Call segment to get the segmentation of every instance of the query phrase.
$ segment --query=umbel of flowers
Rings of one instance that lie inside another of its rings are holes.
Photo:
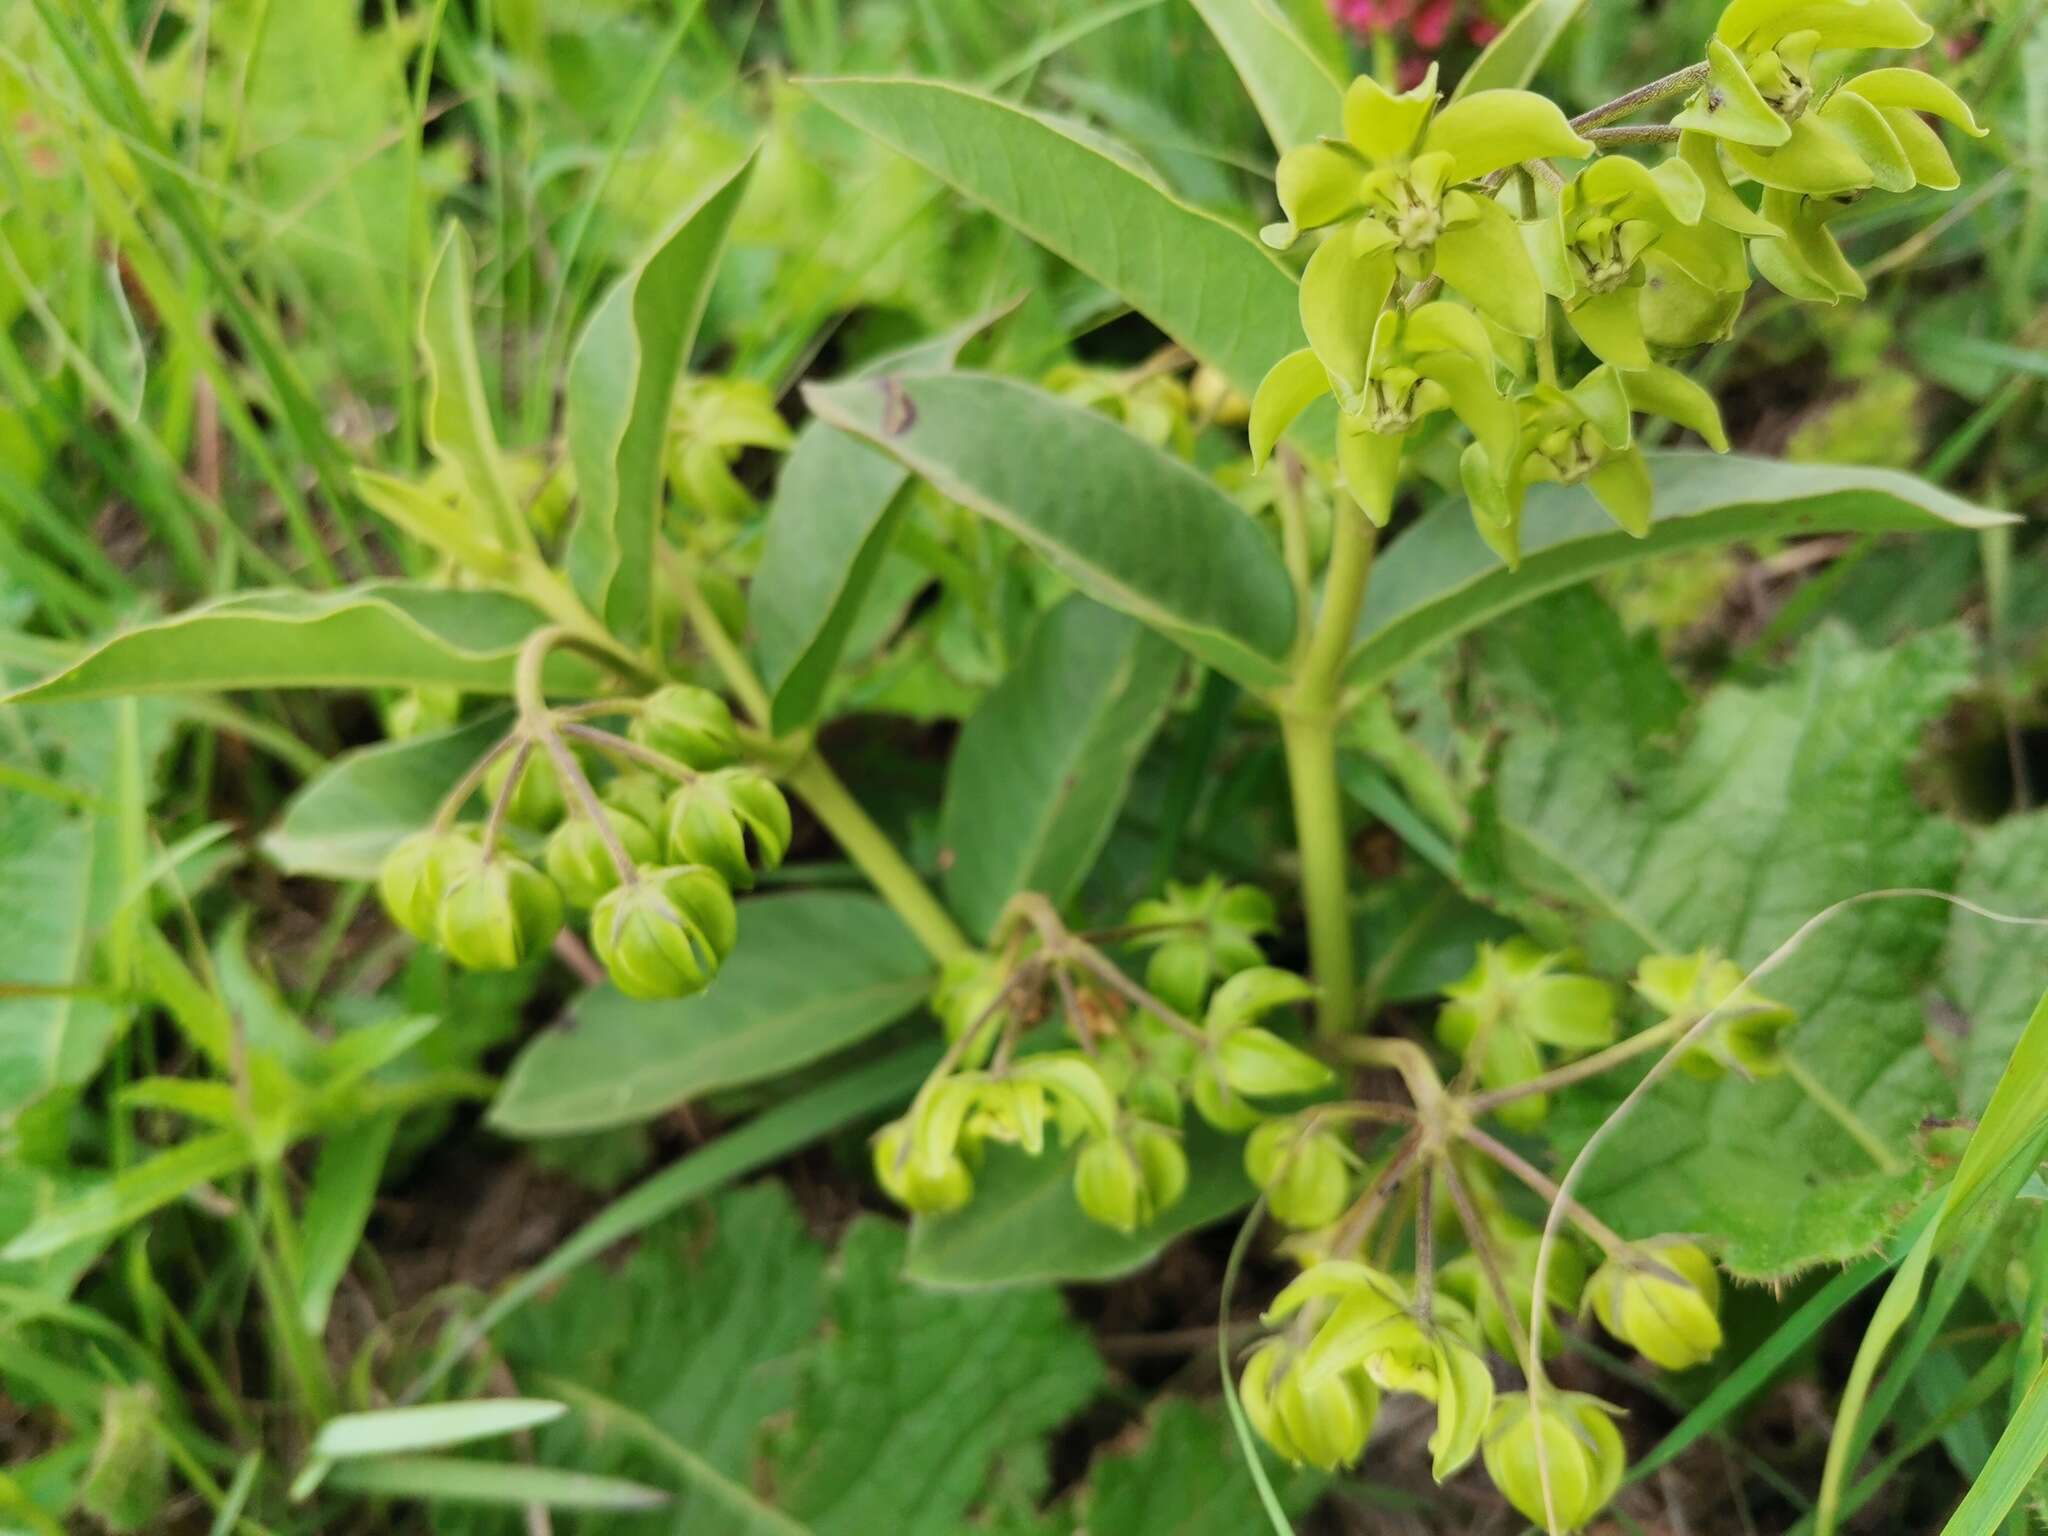
[[[1652,482],[1634,433],[1636,416],[1659,415],[1697,433],[1718,452],[1728,447],[1714,400],[1666,360],[1727,336],[1755,270],[1790,297],[1826,303],[1863,296],[1865,286],[1826,228],[1830,218],[1868,193],[1956,187],[1959,177],[1929,117],[1981,134],[1967,106],[1947,87],[1916,68],[1889,66],[1841,77],[1827,66],[1830,52],[1919,48],[1932,33],[1902,0],[1732,0],[1698,64],[1574,119],[1528,90],[1485,90],[1444,104],[1434,69],[1401,94],[1362,76],[1345,93],[1342,134],[1288,151],[1276,171],[1283,220],[1264,232],[1281,249],[1310,234],[1318,241],[1302,273],[1299,308],[1307,345],[1273,367],[1252,402],[1253,458],[1261,463],[1300,412],[1325,393],[1337,400],[1336,459],[1351,496],[1376,524],[1387,521],[1406,442],[1441,412],[1470,434],[1458,467],[1479,533],[1511,565],[1519,562],[1524,494],[1531,483],[1584,484],[1622,528],[1640,537],[1651,523]],[[1617,119],[1665,102],[1680,108],[1666,124],[1614,126]]]

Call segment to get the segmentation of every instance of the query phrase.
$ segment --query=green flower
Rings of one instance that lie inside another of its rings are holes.
[[[1380,1399],[1373,1383],[1357,1370],[1340,1373],[1310,1387],[1300,1356],[1285,1340],[1274,1339],[1261,1344],[1248,1359],[1239,1384],[1240,1399],[1253,1429],[1284,1459],[1295,1465],[1307,1464],[1329,1472],[1355,1463],[1364,1452]]]
[[[648,695],[627,728],[632,740],[701,771],[721,768],[739,759],[740,751],[737,726],[723,697],[707,689],[688,684],[669,684]]]
[[[1285,249],[1304,230],[1337,226],[1311,258],[1303,279],[1302,310],[1312,338],[1319,328],[1308,316],[1318,308],[1326,325],[1348,314],[1361,338],[1397,271],[1414,281],[1434,274],[1507,329],[1530,337],[1541,332],[1542,295],[1505,208],[1470,185],[1523,160],[1553,156],[1583,157],[1595,152],[1547,98],[1519,90],[1482,91],[1440,110],[1435,67],[1409,92],[1393,96],[1369,76],[1356,79],[1345,94],[1343,137],[1301,146],[1281,157],[1276,184],[1286,222],[1266,229],[1267,242]]]
[[[716,872],[699,865],[646,871],[637,881],[617,886],[598,901],[589,920],[593,949],[619,991],[638,1000],[688,996],[708,986],[738,941],[738,916],[729,888]]]
[[[1784,1070],[1784,1037],[1798,1017],[1791,1008],[1747,989],[1741,967],[1711,951],[1704,950],[1686,955],[1651,955],[1640,962],[1633,989],[1667,1020],[1678,1020],[1687,1029],[1710,1012],[1716,1012],[1715,1022],[1681,1057],[1680,1066],[1692,1075],[1712,1081],[1731,1069],[1751,1079],[1775,1076]]]
[[[1563,1530],[1576,1531],[1588,1524],[1613,1497],[1626,1470],[1626,1450],[1607,1405],[1585,1394],[1553,1391],[1546,1393],[1540,1411],[1525,1393],[1503,1394],[1495,1403],[1487,1427],[1483,1449],[1484,1466],[1496,1487],[1523,1516],[1540,1528],[1547,1524],[1543,1482],[1547,1472],[1552,1505]]]
[[[1503,458],[1511,451],[1517,428],[1517,411],[1499,390],[1495,353],[1482,320],[1464,307],[1439,300],[1414,309],[1377,310],[1376,314],[1352,348],[1349,332],[1337,327],[1322,335],[1310,328],[1311,346],[1280,360],[1262,381],[1252,407],[1251,432],[1254,460],[1260,463],[1295,416],[1320,394],[1335,390],[1341,407],[1337,433],[1337,458],[1352,496],[1377,525],[1387,523],[1404,436],[1430,414],[1449,408],[1493,455]]]
[[[1187,1185],[1188,1163],[1178,1138],[1163,1127],[1138,1120],[1121,1136],[1114,1135],[1090,1141],[1081,1152],[1074,1175],[1074,1189],[1078,1203],[1090,1219],[1128,1235],[1179,1201]]]
[[[523,860],[501,852],[462,866],[449,880],[439,907],[438,932],[442,948],[463,967],[476,970],[510,970],[549,945],[563,923],[563,898],[551,880]]]
[[[1569,485],[1583,482],[1621,528],[1639,538],[1649,531],[1653,489],[1647,464],[1633,440],[1632,414],[1640,411],[1664,416],[1701,434],[1718,453],[1729,447],[1713,397],[1682,374],[1661,366],[1626,372],[1602,364],[1569,389],[1541,383],[1518,404],[1521,425],[1505,463],[1477,440],[1465,448],[1460,471],[1479,532],[1512,567],[1520,562],[1519,527],[1523,499],[1529,483],[1545,481]]]
[[[665,840],[669,858],[678,863],[705,865],[718,872],[734,890],[750,890],[754,883],[754,866],[772,870],[780,865],[793,833],[788,802],[770,779],[751,768],[733,768],[707,773],[675,790],[666,807]]]
[[[971,1197],[974,1185],[971,1172],[964,1158],[950,1151],[938,1161],[936,1169],[910,1154],[910,1126],[900,1119],[882,1127],[872,1142],[872,1163],[879,1185],[899,1204],[916,1214],[939,1215],[961,1208]]]
[[[1522,226],[1522,234],[1546,291],[1560,300],[1575,333],[1601,361],[1625,369],[1649,368],[1647,302],[1663,292],[1647,287],[1651,271],[1646,259],[1653,251],[1692,285],[1707,292],[1740,294],[1748,288],[1749,275],[1740,237],[1717,225],[1701,223],[1706,194],[1697,173],[1681,158],[1672,158],[1652,169],[1626,157],[1607,156],[1590,163],[1559,192],[1550,216]]]
[[[379,894],[392,920],[415,938],[430,942],[438,942],[441,902],[452,879],[482,861],[482,850],[472,830],[426,830],[407,837],[386,856],[379,873]]]
[[[1917,71],[1888,67],[1825,86],[1818,79],[1814,60],[1820,51],[1920,47],[1933,33],[1903,0],[1734,0],[1724,11],[1708,50],[1709,77],[1673,122],[1682,129],[1720,140],[1737,167],[1766,187],[1808,196],[1829,196],[1876,186],[1889,191],[1957,185],[1954,168],[1938,138],[1917,113],[1929,112],[1980,133],[1968,109],[1947,87]]]
[[[754,498],[733,474],[731,466],[748,447],[782,452],[792,447],[794,434],[776,409],[772,391],[755,379],[685,378],[678,386],[671,410],[669,439],[666,448],[667,475],[682,505],[702,515],[727,522],[745,519],[758,509]]]
[[[1612,991],[1597,978],[1561,972],[1567,956],[1544,952],[1524,938],[1498,945],[1481,944],[1473,970],[1443,990],[1449,1000],[1439,1013],[1435,1030],[1441,1043],[1470,1060],[1476,1051],[1479,1080],[1489,1089],[1508,1088],[1540,1076],[1546,1068],[1539,1046],[1546,1044],[1574,1054],[1597,1049],[1615,1039],[1615,1006]],[[1500,1118],[1515,1129],[1533,1129],[1547,1114],[1547,1096],[1536,1093],[1500,1107]]]
[[[1295,1118],[1278,1118],[1259,1125],[1245,1143],[1244,1165],[1248,1178],[1265,1194],[1269,1211],[1285,1225],[1300,1229],[1319,1228],[1336,1219],[1350,1200],[1351,1157],[1341,1137],[1326,1128],[1314,1128]]]
[[[1665,1370],[1686,1370],[1709,1359],[1721,1345],[1722,1331],[1718,1320],[1719,1280],[1711,1259],[1696,1244],[1665,1237],[1609,1257],[1586,1283],[1585,1302],[1605,1330]]]
[[[1226,885],[1220,876],[1212,875],[1194,886],[1168,881],[1164,898],[1138,901],[1127,918],[1132,927],[1154,930],[1134,935],[1131,944],[1153,949],[1146,973],[1146,987],[1180,1014],[1193,1019],[1201,1013],[1211,987],[1219,981],[1264,962],[1256,936],[1274,931],[1276,922],[1271,896],[1254,886]]]

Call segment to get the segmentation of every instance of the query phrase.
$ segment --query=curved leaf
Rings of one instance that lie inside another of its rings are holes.
[[[1480,90],[1522,88],[1528,85],[1572,22],[1583,8],[1587,0],[1527,0],[1467,69],[1452,94],[1453,103]]]
[[[1212,215],[1181,202],[1159,184],[1047,118],[960,87],[928,81],[847,78],[806,80],[802,87],[825,107],[922,165],[1115,293],[1249,397],[1272,364],[1299,344],[1296,285],[1289,273],[1251,237]]]
[[[502,457],[490,412],[473,330],[476,309],[471,282],[475,252],[461,223],[449,221],[429,270],[419,318],[419,342],[427,364],[427,390],[423,429],[434,456],[454,469],[493,525],[481,544],[509,549],[520,547],[519,515],[505,481]]]
[[[1346,675],[1353,686],[1377,685],[1417,657],[1504,612],[1603,572],[1668,552],[1759,537],[1839,532],[1976,531],[2012,521],[2008,515],[1984,510],[1910,475],[1883,469],[1778,462],[1734,455],[1678,452],[1648,455],[1656,487],[1652,527],[1640,540],[1618,530],[1587,492],[1544,485],[1531,490],[1524,517],[1521,569],[1509,571],[1480,539],[1462,502],[1442,507],[1394,543],[1378,563]]]
[[[990,933],[1010,898],[1032,889],[1062,905],[1084,879],[1117,817],[1134,771],[1162,718],[1182,668],[1173,646],[1131,619],[1076,595],[1042,616],[1017,664],[964,724],[951,760],[940,822],[940,843],[949,855],[945,887],[952,907],[973,933]]]
[[[1238,506],[1198,472],[1152,448],[1105,417],[1014,381],[966,373],[888,378],[805,389],[806,398],[819,417],[878,446],[951,498],[988,517],[1036,549],[1092,597],[1152,625],[1218,669],[1255,688],[1278,684],[1294,633],[1294,595],[1278,556]]]
[[[1180,1235],[1232,1215],[1250,1204],[1256,1193],[1242,1168],[1242,1142],[1194,1121],[1187,1126],[1185,1144],[1191,1169],[1184,1197],[1151,1225],[1126,1236],[1084,1217],[1072,1192],[1073,1158],[1050,1151],[1034,1159],[1001,1147],[993,1150],[977,1174],[974,1199],[956,1214],[914,1221],[903,1271],[916,1282],[943,1288],[976,1289],[1051,1282],[1107,1281],[1144,1267]]]
[[[545,618],[521,599],[499,592],[451,590],[399,582],[369,584],[325,594],[269,589],[225,598],[116,635],[62,670],[0,702],[21,703],[156,693],[299,687],[450,687],[477,693],[510,693],[518,647]],[[588,674],[578,665],[563,676]]]
[[[311,1457],[335,1460],[429,1450],[507,1434],[551,1422],[566,1413],[565,1405],[557,1401],[506,1397],[421,1405],[341,1414],[321,1424],[309,1453]]]
[[[566,386],[566,429],[577,478],[579,508],[566,551],[567,570],[579,595],[622,638],[636,644],[649,630],[660,521],[662,464],[675,385],[687,364],[732,223],[753,163],[752,152],[676,217],[647,254],[604,296],[571,357]]]
[[[1341,131],[1343,88],[1272,0],[1191,0],[1207,26],[1227,55],[1277,149],[1283,152]]]
[[[344,880],[374,880],[386,855],[401,839],[424,826],[459,779],[509,728],[510,716],[501,709],[439,733],[373,745],[336,758],[288,802],[277,824],[263,841],[264,850],[284,873]]]
[[[705,1093],[774,1077],[868,1038],[917,1007],[932,986],[931,961],[884,904],[861,893],[809,892],[751,900],[740,908],[744,940],[707,993],[677,1001],[635,1002],[607,988],[585,995],[570,1020],[533,1038],[515,1061],[488,1116],[501,1133],[525,1137],[569,1134],[640,1122]]]

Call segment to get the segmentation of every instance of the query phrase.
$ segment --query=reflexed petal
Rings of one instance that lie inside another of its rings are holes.
[[[1249,431],[1254,467],[1262,467],[1280,437],[1306,407],[1331,389],[1327,372],[1312,348],[1302,348],[1278,361],[1263,378],[1251,403]]]
[[[1739,313],[1750,277],[1740,238],[1716,227],[1711,232],[1733,242],[1743,287],[1726,292],[1700,283],[1668,255],[1669,241],[1645,255],[1646,283],[1640,292],[1639,311],[1646,339],[1655,348],[1684,349],[1727,338]]]
[[[1717,23],[1716,38],[1749,53],[1767,49],[1789,34],[1805,30],[1817,31],[1824,48],[1918,48],[1932,36],[1932,30],[1901,0],[1816,0],[1788,4],[1786,0],[1732,0]]]
[[[1490,370],[1496,360],[1484,323],[1470,309],[1444,301],[1434,301],[1420,306],[1408,314],[1402,332],[1402,342],[1412,354],[1449,351],[1462,353]]]
[[[1460,458],[1460,478],[1470,505],[1476,529],[1482,538],[1512,570],[1519,566],[1520,488],[1508,486],[1494,470],[1492,462],[1481,444],[1475,441],[1467,445]]]
[[[1717,452],[1728,452],[1729,445],[1714,396],[1699,384],[1675,370],[1660,366],[1627,374],[1623,382],[1631,406],[1636,411],[1661,416],[1699,434]]]
[[[1739,58],[1726,43],[1716,40],[1708,44],[1709,81],[1671,121],[1679,128],[1732,142],[1769,148],[1784,143],[1790,136],[1790,127],[1766,101]]]
[[[1360,187],[1366,170],[1357,157],[1344,148],[1324,142],[1302,145],[1283,154],[1276,169],[1276,188],[1281,207],[1295,230],[1311,230],[1357,213],[1361,205]]]
[[[1668,230],[1655,248],[1655,253],[1681,269],[1698,284],[1717,291],[1738,293],[1747,289],[1750,279],[1741,237],[1719,224],[1702,223]]]
[[[1440,1483],[1468,1463],[1477,1452],[1492,1406],[1495,1391],[1491,1374],[1480,1354],[1454,1340],[1439,1338],[1433,1342],[1438,1362],[1437,1424],[1429,1441],[1433,1477]]]
[[[1382,250],[1361,254],[1348,229],[1339,229],[1311,257],[1305,269],[1300,290],[1300,314],[1309,343],[1334,379],[1354,396],[1363,385],[1372,330],[1396,276],[1393,262]]]
[[[1437,102],[1436,68],[1433,62],[1423,80],[1409,91],[1394,96],[1369,75],[1355,77],[1346,93],[1343,105],[1344,134],[1351,144],[1374,163],[1398,162],[1412,155]]]
[[[1375,526],[1385,527],[1390,519],[1403,441],[1402,435],[1372,433],[1350,416],[1340,416],[1337,437],[1338,460],[1343,479],[1354,501]]]
[[[1632,447],[1611,456],[1588,476],[1587,485],[1616,523],[1633,536],[1642,537],[1649,531],[1653,500],[1653,484],[1641,451]]]
[[[1568,298],[1576,291],[1576,283],[1569,258],[1561,215],[1554,214],[1518,224],[1519,233],[1544,291],[1555,297]]]
[[[1673,218],[1683,225],[1697,225],[1705,210],[1705,187],[1694,168],[1679,157],[1673,156],[1655,166],[1651,173],[1660,186],[1664,205]]]
[[[1824,197],[1873,185],[1873,172],[1842,136],[1816,114],[1810,112],[1793,125],[1790,140],[1776,149],[1764,151],[1733,142],[1727,148],[1734,162],[1766,187]]]
[[[1834,210],[1779,192],[1767,193],[1765,206],[1787,232],[1782,242],[1772,242],[1798,268],[1838,297],[1863,298],[1868,290],[1862,278],[1846,258],[1823,223],[1823,214]],[[1766,269],[1766,275],[1775,283],[1778,278]],[[1764,243],[1760,241],[1756,249],[1761,253]],[[1759,270],[1765,270],[1759,254]]]
[[[1487,211],[1475,223],[1446,231],[1436,243],[1436,270],[1446,283],[1488,317],[1520,335],[1534,337],[1542,332],[1545,292],[1516,232],[1515,221],[1505,208],[1489,198],[1479,202]]]
[[[1918,185],[1935,190],[1950,190],[1960,185],[1960,179],[1953,162],[1939,135],[1916,111],[1899,107],[1882,108],[1886,120],[1899,142]]]
[[[1707,219],[1741,235],[1771,237],[1779,233],[1777,226],[1749,208],[1730,184],[1721,161],[1721,151],[1716,138],[1703,133],[1689,132],[1681,135],[1679,154],[1700,179],[1705,196],[1704,214]]]
[[[1408,1296],[1399,1281],[1378,1269],[1353,1260],[1325,1260],[1306,1269],[1280,1291],[1262,1317],[1269,1326],[1278,1324],[1312,1300],[1335,1296],[1364,1298],[1363,1304],[1368,1312],[1374,1301],[1383,1306],[1385,1315],[1391,1316],[1405,1311]]]
[[[1594,369],[1569,390],[1566,397],[1571,407],[1595,428],[1610,449],[1618,450],[1627,447],[1632,439],[1631,408],[1620,374],[1610,365]]]
[[[1752,243],[1751,254],[1758,272],[1783,294],[1799,300],[1830,305],[1837,303],[1843,295],[1804,265],[1790,240],[1758,240]]]
[[[1876,187],[1889,192],[1910,191],[1916,180],[1909,159],[1881,109],[1856,94],[1845,90],[1836,92],[1820,109],[1820,115],[1851,147],[1869,167]]]
[[[1425,150],[1451,154],[1455,169],[1452,181],[1466,183],[1523,160],[1556,156],[1583,158],[1597,154],[1596,146],[1580,137],[1554,102],[1532,92],[1517,90],[1483,90],[1450,105],[1437,114],[1423,136]]]
[[[1483,445],[1495,462],[1508,462],[1518,432],[1519,418],[1514,404],[1502,398],[1494,385],[1494,370],[1491,361],[1480,363],[1460,353],[1440,352],[1421,357],[1416,364],[1417,370],[1443,388],[1456,415]]]
[[[1973,137],[1984,137],[1988,130],[1978,125],[1969,107],[1948,85],[1920,70],[1902,67],[1890,67],[1867,72],[1849,80],[1844,88],[1881,107],[1898,108],[1927,113],[1957,124]]]

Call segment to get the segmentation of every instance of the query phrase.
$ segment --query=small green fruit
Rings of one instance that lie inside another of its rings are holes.
[[[737,760],[741,752],[737,728],[728,705],[717,693],[690,684],[671,684],[648,695],[628,728],[633,740],[700,770],[719,769]]]
[[[879,1184],[897,1203],[916,1214],[941,1215],[966,1205],[973,1192],[973,1177],[965,1161],[955,1152],[945,1158],[936,1172],[908,1149],[909,1127],[900,1119],[883,1128],[873,1142],[873,1164]]]
[[[1296,1119],[1275,1119],[1260,1125],[1247,1140],[1244,1157],[1247,1176],[1266,1194],[1269,1211],[1284,1224],[1299,1229],[1314,1229],[1334,1221],[1342,1213],[1350,1194],[1350,1165],[1341,1139],[1329,1130],[1309,1130]]]
[[[749,890],[754,884],[754,863],[767,870],[779,866],[791,840],[792,826],[789,805],[773,782],[753,769],[737,768],[708,773],[675,791],[667,805],[665,825],[667,853],[672,861],[705,865],[717,871],[736,890]]]
[[[563,924],[562,894],[546,876],[522,859],[501,852],[487,860],[481,859],[451,879],[439,907],[438,932],[442,948],[461,965],[474,970],[511,970],[548,945]]]
[[[1127,1235],[1150,1218],[1149,1203],[1142,1174],[1132,1150],[1114,1136],[1091,1141],[1080,1153],[1074,1176],[1074,1192],[1083,1212],[1093,1221]]]
[[[392,920],[416,938],[428,942],[438,941],[441,901],[454,875],[481,860],[481,851],[473,836],[461,831],[429,830],[406,837],[385,859],[379,874],[379,894]]]
[[[737,943],[738,917],[729,888],[716,872],[697,865],[650,871],[632,883],[619,885],[596,902],[590,923],[593,947],[616,987],[627,996],[645,1000],[687,996],[706,988]]]
[[[571,907],[588,910],[619,883],[621,877],[616,862],[599,826],[590,818],[578,814],[563,822],[548,839],[545,854],[545,868]],[[641,821],[621,811],[609,810],[604,814],[632,864],[652,864],[659,858],[655,836]]]
[[[553,762],[546,752],[536,749],[527,755],[525,765],[506,805],[506,816],[512,823],[538,831],[547,831],[560,821],[566,808],[561,784]],[[515,749],[500,756],[486,776],[485,793],[491,804],[496,804],[520,755]]]

